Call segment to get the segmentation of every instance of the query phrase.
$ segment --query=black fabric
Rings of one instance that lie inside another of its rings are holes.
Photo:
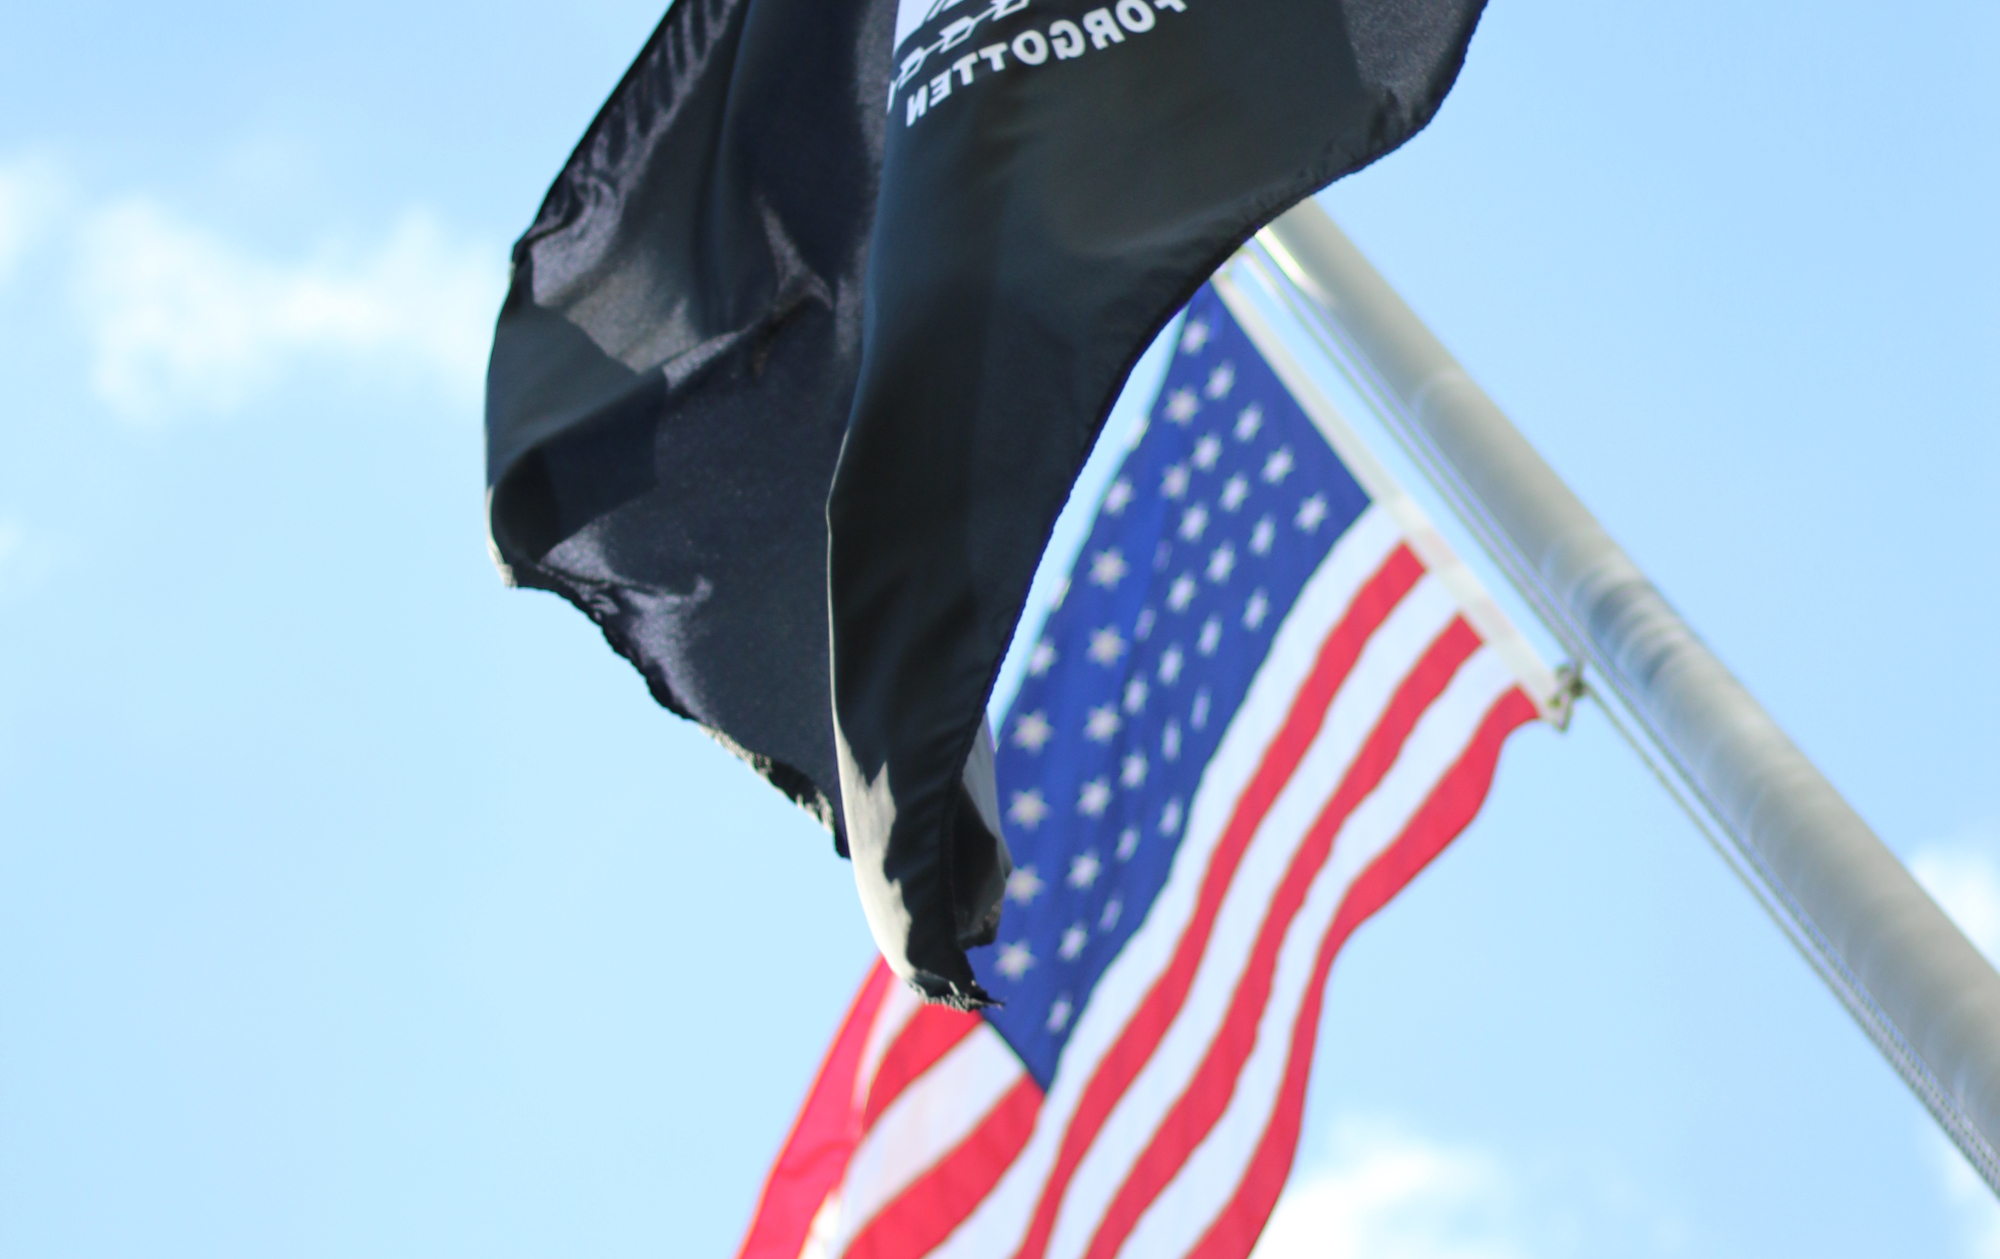
[[[991,938],[1008,863],[989,779],[977,782],[983,706],[1050,527],[1128,370],[1150,338],[1241,240],[1300,197],[1397,146],[1428,121],[1457,73],[1482,0],[903,0],[930,13],[895,49],[896,0],[679,0],[577,149],[521,243],[488,378],[490,524],[498,559],[515,581],[561,591],[592,616],[668,707],[699,722],[846,838],[869,924],[893,968],[931,998],[969,1007],[985,1001],[962,950]]]
[[[488,382],[489,529],[499,563],[515,582],[560,591],[593,617],[666,707],[700,723],[838,833],[838,792],[828,689],[825,496],[851,405],[862,331],[863,272],[879,173],[894,0],[830,4],[817,0],[684,0],[673,7],[583,139],[514,252],[512,284],[498,323]]]

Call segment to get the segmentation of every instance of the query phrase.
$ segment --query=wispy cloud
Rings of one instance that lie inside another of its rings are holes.
[[[63,180],[52,162],[42,158],[28,157],[0,162],[0,280],[6,279],[53,223],[63,197]]]
[[[2000,829],[1976,824],[1916,850],[1909,862],[1912,873],[1975,945],[1991,959],[2000,964]],[[1934,1131],[1929,1135],[1946,1197],[1952,1203],[1959,1222],[1964,1259],[2000,1259],[2000,1203],[1959,1152]]]
[[[1519,1189],[1495,1159],[1477,1151],[1429,1143],[1383,1124],[1347,1121],[1335,1129],[1331,1158],[1322,1168],[1305,1174],[1285,1193],[1251,1259],[1362,1259],[1392,1255],[1400,1259],[1508,1259],[1528,1253],[1515,1222]]]
[[[1989,959],[2000,960],[2000,837],[1992,828],[1971,827],[1945,840],[1919,848],[1909,862],[1913,874]]]
[[[274,258],[247,250],[144,199],[130,199],[86,215],[78,234],[77,298],[92,345],[92,389],[112,409],[133,421],[155,423],[191,414],[232,412],[300,367],[427,378],[459,401],[478,397],[493,320],[504,285],[504,258],[499,249],[454,240],[430,215],[407,213],[379,243],[361,249],[326,246],[298,259]]]

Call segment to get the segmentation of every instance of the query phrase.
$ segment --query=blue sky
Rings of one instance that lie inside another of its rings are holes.
[[[511,237],[659,14],[640,4],[360,3],[330,9],[234,4],[38,6],[11,13],[0,53],[0,1070],[0,1249],[10,1256],[709,1255],[732,1249],[767,1161],[870,952],[849,879],[821,833],[701,735],[662,712],[581,617],[547,595],[503,591],[484,554],[479,375]],[[1497,4],[1440,119],[1403,152],[1330,192],[1326,204],[1777,717],[1990,951],[2000,950],[2000,690],[1987,644],[2000,617],[2000,243],[1996,238],[2000,15],[1977,3],[1758,10],[1707,1],[1673,7]],[[1300,1166],[1272,1256],[2000,1255],[2000,1219],[1887,1068],[1594,713],[1566,734],[1524,732],[1474,830],[1350,945],[1333,977]]]

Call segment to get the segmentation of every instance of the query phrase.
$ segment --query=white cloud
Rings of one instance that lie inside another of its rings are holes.
[[[1399,1259],[1508,1259],[1526,1253],[1515,1223],[1517,1187],[1494,1159],[1479,1152],[1427,1143],[1384,1125],[1349,1121],[1336,1126],[1330,1162],[1301,1176],[1283,1196],[1251,1259],[1370,1259],[1378,1255]]]
[[[89,214],[79,232],[78,298],[93,345],[92,387],[118,413],[139,422],[157,422],[193,412],[230,412],[301,366],[428,377],[459,401],[478,398],[493,323],[505,283],[502,252],[452,241],[430,216],[408,213],[377,246],[364,250],[325,248],[302,260],[278,261],[242,249],[220,236],[177,219],[151,201],[134,198]]]
[[[1990,827],[1969,827],[1945,839],[1924,845],[1910,856],[1910,871],[1980,951],[2000,964],[2000,838]],[[1927,1138],[1944,1185],[1944,1194],[1957,1216],[1965,1259],[2000,1259],[2000,1205],[1961,1152],[1932,1128]]]
[[[1979,830],[1969,830],[1951,839],[1919,849],[1910,860],[1911,872],[1967,935],[1989,958],[2000,962],[2000,859],[2000,839]]]
[[[1913,875],[1982,952],[2000,964],[2000,857],[2000,837],[1989,827],[1972,827],[1915,851],[1909,863]],[[1933,1130],[1929,1135],[1946,1194],[1959,1221],[1965,1259],[2000,1259],[2000,1203],[1956,1148]]]
[[[5,280],[52,223],[63,199],[63,183],[52,163],[37,157],[0,162],[0,278]]]

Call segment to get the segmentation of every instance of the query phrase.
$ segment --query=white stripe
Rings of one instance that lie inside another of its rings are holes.
[[[1238,709],[1238,714],[1203,774],[1189,815],[1188,840],[1204,839],[1200,868],[1190,870],[1197,889],[1206,861],[1315,664],[1327,634],[1345,616],[1363,588],[1404,541],[1391,516],[1372,506],[1356,519],[1308,583],[1275,637],[1268,656]],[[1173,870],[1177,876],[1184,868],[1185,843]],[[1188,904],[1190,914],[1194,901],[1190,892]]]
[[[837,1238],[837,1231],[840,1214],[840,1193],[837,1185],[823,1200],[810,1223],[806,1239],[802,1246],[798,1259],[829,1259],[833,1252],[830,1248]]]
[[[1402,541],[1393,520],[1372,506],[1354,521],[1306,583],[1203,774],[1170,875],[1144,921],[1102,976],[1066,1045],[1030,1141],[994,1190],[934,1254],[944,1259],[1008,1259],[1021,1242],[1083,1088],[1168,961],[1192,913],[1203,874],[1224,827],[1315,662],[1326,633],[1343,617],[1356,595]]]
[[[840,1243],[831,1252],[838,1255],[875,1215],[942,1157],[957,1147],[983,1120],[994,1105],[1026,1074],[1021,1062],[991,1025],[983,1023],[905,1088],[863,1136],[850,1161],[841,1193]]]
[[[870,1029],[855,1075],[853,1108],[857,1115],[865,1113],[868,1096],[877,1072],[889,1046],[922,1006],[922,1001],[910,987],[892,974],[889,979],[889,989],[884,995]]]
[[[1510,667],[1498,651],[1482,648],[1462,666],[1445,691],[1424,713],[1389,774],[1342,828],[1329,861],[1317,875],[1302,909],[1288,929],[1277,960],[1269,1002],[1260,1014],[1255,1045],[1233,1085],[1230,1101],[1219,1121],[1145,1213],[1119,1253],[1128,1257],[1182,1254],[1196,1242],[1236,1192],[1273,1113],[1320,945],[1357,877],[1399,837],[1465,750],[1493,704],[1516,683]],[[1128,1163],[1141,1151],[1127,1150]]]
[[[1159,1123],[1200,1066],[1222,1024],[1274,896],[1306,832],[1348,772],[1393,697],[1435,638],[1457,615],[1456,605],[1443,585],[1427,575],[1403,599],[1368,642],[1333,701],[1307,753],[1259,827],[1228,889],[1186,1000],[1158,1048],[1121,1099],[1068,1187],[1050,1244],[1049,1259],[1074,1259],[1083,1252],[1136,1154],[1151,1141]]]

